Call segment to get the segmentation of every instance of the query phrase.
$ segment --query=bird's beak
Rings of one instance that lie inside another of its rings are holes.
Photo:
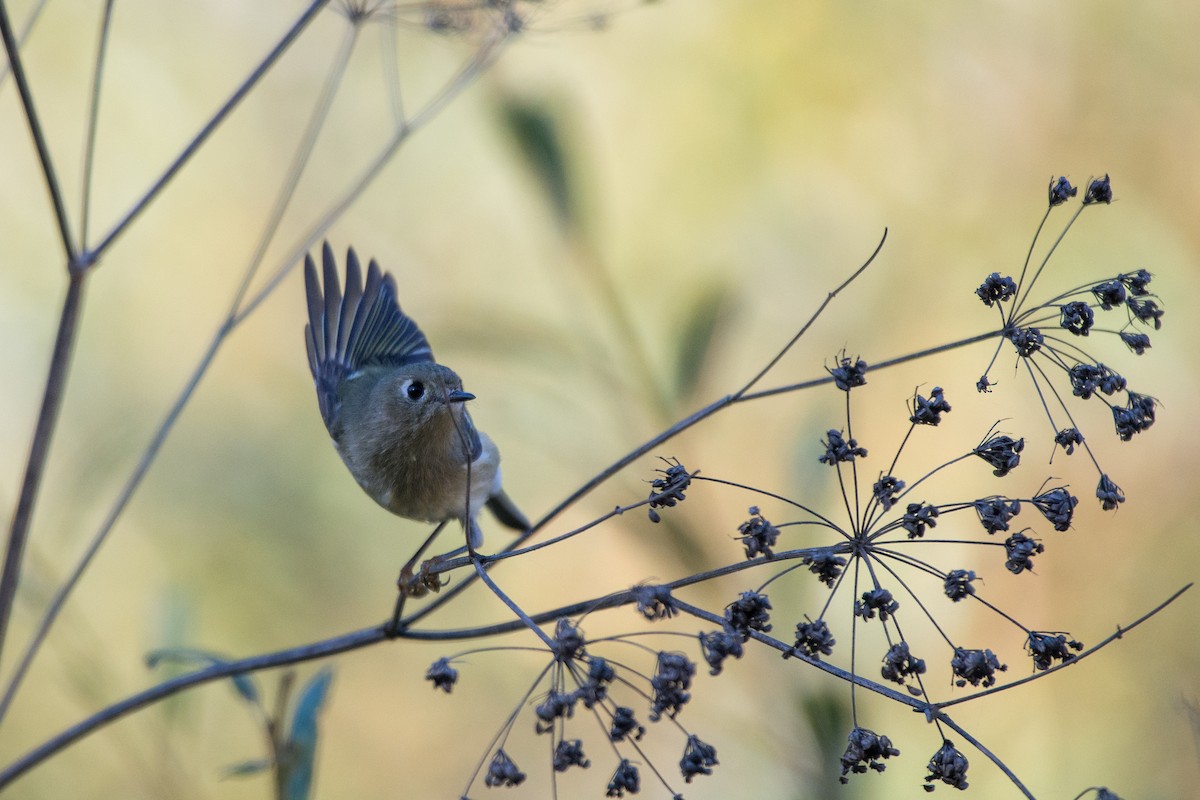
[[[448,403],[454,403],[463,402],[475,399],[475,395],[461,390],[453,390],[448,393],[446,398]]]

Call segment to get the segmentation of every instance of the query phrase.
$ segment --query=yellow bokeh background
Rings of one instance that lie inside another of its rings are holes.
[[[977,443],[993,423],[1029,442],[1021,469],[999,482],[978,462],[960,464],[929,486],[929,501],[1002,493],[1029,496],[1053,475],[1082,498],[1073,531],[1059,534],[1025,516],[1048,546],[1033,575],[1012,576],[967,548],[947,549],[938,564],[979,569],[986,597],[1032,629],[1066,631],[1092,645],[1200,575],[1190,479],[1195,475],[1200,270],[1199,17],[1183,3],[889,3],[669,0],[642,5],[562,2],[522,5],[528,23],[487,70],[420,127],[326,235],[339,253],[350,245],[395,273],[403,304],[476,396],[473,417],[502,447],[508,492],[536,517],[636,444],[750,379],[889,231],[883,252],[764,380],[764,388],[817,377],[840,349],[873,362],[987,331],[996,321],[973,294],[987,273],[1019,271],[1053,176],[1111,175],[1117,201],[1085,212],[1051,261],[1037,297],[1145,267],[1168,312],[1142,359],[1096,334],[1084,343],[1161,403],[1157,425],[1130,443],[1118,442],[1098,402],[1070,406],[1099,461],[1129,495],[1117,513],[1100,512],[1086,454],[1050,459],[1049,429],[1030,381],[1002,351],[991,396],[973,392],[994,346],[983,343],[875,374],[854,397],[854,433],[871,452],[866,483],[886,467],[906,428],[905,400],[940,384],[955,408],[942,428],[916,432],[897,471],[910,480]],[[241,658],[378,624],[391,609],[396,571],[426,530],[375,507],[346,474],[319,419],[304,356],[302,279],[296,270],[228,337],[125,513],[70,600],[0,731],[2,764],[83,717],[172,673],[144,667],[148,650],[187,645]],[[86,546],[221,323],[262,232],[318,92],[351,26],[333,6],[322,13],[165,192],[116,240],[88,281],[83,317],[0,674],[5,681],[50,597]],[[1076,668],[959,709],[957,719],[1007,763],[1037,797],[1067,798],[1101,784],[1128,798],[1183,798],[1198,781],[1199,603],[1192,591],[1158,617]],[[528,652],[477,654],[459,665],[463,683],[448,697],[432,692],[422,673],[432,660],[472,645],[398,642],[339,656],[322,728],[315,798],[456,797],[545,660]],[[116,3],[103,84],[87,244],[101,240],[305,7],[302,2]],[[719,749],[717,773],[685,786],[675,776],[681,740],[665,721],[654,726],[646,750],[689,798],[920,797],[924,766],[941,741],[917,715],[861,693],[858,723],[891,736],[904,756],[837,789],[805,707],[850,702],[844,683],[766,652],[752,651],[715,679],[702,672],[681,721]],[[99,731],[18,780],[5,797],[254,798],[271,796],[268,778],[223,779],[223,768],[264,754],[262,733],[226,683],[192,690]],[[0,89],[0,506],[15,507],[66,279],[52,211],[11,76]],[[385,6],[360,30],[333,112],[251,290],[256,292],[385,143],[394,120],[384,36],[395,37],[402,109],[412,117],[478,48],[484,31],[442,36],[421,28],[419,8]],[[496,568],[498,583],[531,612],[739,559],[735,530],[753,503],[780,521],[788,511],[728,487],[698,483],[659,527],[631,512],[554,549]],[[550,528],[557,533],[645,496],[659,455],[838,514],[841,503],[831,471],[814,463],[824,431],[845,426],[841,396],[826,387],[731,408],[645,457],[568,510]],[[47,5],[22,54],[77,234],[88,86],[101,3],[65,0]],[[510,108],[533,108],[554,121],[571,179],[575,226],[567,233],[504,121]],[[947,634],[969,646],[992,646],[1018,678],[1029,668],[1017,630],[985,609],[948,606],[932,585],[923,588]],[[550,797],[544,747],[527,708],[507,746],[531,777],[520,789],[471,789],[471,796]],[[805,575],[771,585],[776,636],[819,611],[826,591]],[[601,797],[613,763],[583,713],[576,720],[595,765],[559,785],[559,797]],[[477,586],[429,624],[451,628],[508,619],[501,604]],[[950,697],[942,640],[914,613],[910,640],[931,665],[934,697]],[[680,595],[715,610],[772,574],[759,569]],[[986,758],[951,734],[970,759],[976,797],[1020,796]],[[712,341],[692,379],[678,378],[705,308],[716,309]],[[627,608],[586,619],[592,638],[647,627]],[[873,673],[880,632],[875,622],[859,632]],[[695,652],[694,644],[662,637],[646,644]],[[829,617],[847,645],[849,609]],[[7,10],[19,25],[35,3],[12,2]],[[786,527],[789,546],[823,543]],[[644,796],[670,796],[643,771]],[[1061,208],[1046,229],[1054,237],[1069,214]],[[272,697],[279,673],[258,676]],[[528,647],[530,634],[496,641]],[[492,525],[488,546],[507,541]]]

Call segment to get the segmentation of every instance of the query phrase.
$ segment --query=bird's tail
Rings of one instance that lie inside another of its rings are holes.
[[[528,520],[502,489],[491,495],[486,503],[487,507],[500,523],[506,526],[522,532],[528,532],[531,526]]]

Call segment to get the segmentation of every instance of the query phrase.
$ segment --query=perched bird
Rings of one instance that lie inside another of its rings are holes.
[[[359,262],[353,248],[347,254],[345,295],[340,290],[336,258],[327,242],[322,251],[324,291],[312,256],[305,256],[305,279],[309,321],[305,329],[307,351],[321,414],[342,460],[363,490],[382,506],[400,517],[429,522],[460,521],[475,548],[483,540],[476,518],[485,504],[504,525],[525,531],[530,524],[502,490],[498,448],[488,436],[476,429],[464,405],[475,396],[463,390],[461,378],[451,369],[435,362],[429,343],[414,321],[400,310],[393,276],[383,274],[374,259],[370,262],[364,283]]]

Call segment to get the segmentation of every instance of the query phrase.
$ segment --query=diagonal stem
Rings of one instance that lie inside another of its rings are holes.
[[[51,196],[62,245],[68,258],[68,266],[73,270],[87,265],[76,265],[79,255],[75,239],[71,231],[65,203],[41,124],[35,108],[31,89],[28,83],[15,34],[9,17],[6,2],[0,0],[0,34],[21,101],[23,112],[30,130],[44,175],[45,185]]]
[[[87,245],[91,205],[92,182],[102,80],[111,28],[112,12],[115,0],[106,0],[103,10],[93,71],[84,148],[83,175],[81,183],[80,246],[86,249]]]
[[[125,214],[92,250],[93,258],[98,258],[113,242],[152,202],[246,96],[259,82],[328,2],[328,0],[313,0],[306,10],[289,28],[283,37],[186,146],[149,189]]]
[[[152,465],[167,437],[226,338],[235,326],[232,320],[235,315],[288,206],[311,155],[319,133],[327,117],[356,41],[358,28],[353,26],[335,57],[326,82],[317,100],[310,120],[287,172],[259,243],[245,271],[243,280],[235,293],[227,316],[218,327],[194,371],[152,438],[101,525],[67,577],[56,591],[8,681],[0,700],[0,721],[4,718],[33,660],[70,595],[100,549]]]
[[[44,393],[18,502],[10,531],[0,583],[0,653],[2,651],[13,606],[30,525],[54,430],[62,403],[68,367],[76,337],[83,296],[83,284],[89,272],[72,270],[64,302]]]
[[[18,48],[22,46],[31,34],[36,23],[40,17],[42,12],[47,4],[48,0],[38,0],[37,4],[31,9],[19,34],[16,38]],[[2,86],[5,79],[7,78],[11,68],[11,64],[6,60],[4,64],[0,66],[0,86]]]

